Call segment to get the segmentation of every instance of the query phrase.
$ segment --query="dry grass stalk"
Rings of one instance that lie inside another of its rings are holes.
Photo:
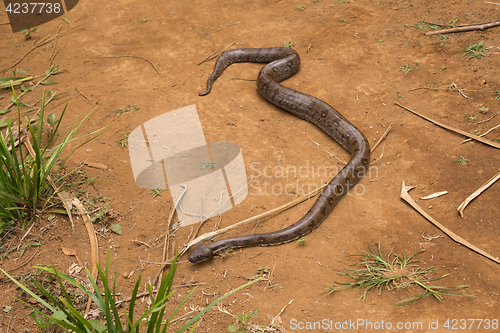
[[[400,197],[409,204],[423,216],[434,225],[451,238],[456,242],[461,244],[472,250],[497,263],[500,264],[500,260],[494,257],[490,254],[480,249],[476,246],[467,241],[450,230],[434,219],[429,215],[421,208],[418,205],[411,197],[408,192],[415,187],[406,186],[404,180],[403,183]]]
[[[457,209],[463,219],[463,212],[467,205],[484,191],[499,179],[500,179],[500,172],[499,172],[484,184],[480,187],[462,202]]]

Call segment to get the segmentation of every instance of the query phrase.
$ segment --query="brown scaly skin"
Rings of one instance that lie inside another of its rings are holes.
[[[251,49],[236,49],[223,53],[218,59],[215,65],[214,71],[207,81],[207,91],[198,95],[203,96],[209,93],[213,83],[230,64],[238,62],[247,62],[268,63],[260,72],[257,79],[257,90],[265,99],[278,107],[314,124],[330,136],[352,155],[347,165],[334,177],[316,201],[310,210],[296,223],[286,228],[273,232],[235,237],[219,240],[209,244],[201,244],[190,253],[189,260],[194,263],[210,259],[218,252],[234,248],[283,244],[299,238],[314,230],[325,220],[338,202],[367,172],[370,158],[370,149],[368,141],[362,133],[342,116],[337,110],[319,99],[283,86],[278,83],[296,74],[300,65],[300,58],[296,51],[290,48],[279,47],[275,48]]]

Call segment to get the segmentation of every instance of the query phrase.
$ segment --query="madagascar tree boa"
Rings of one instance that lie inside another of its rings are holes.
[[[257,80],[257,90],[266,100],[280,108],[314,124],[336,141],[351,154],[351,159],[347,164],[331,181],[308,212],[296,223],[278,231],[235,237],[219,240],[209,244],[201,244],[190,253],[189,260],[194,263],[210,259],[215,253],[233,248],[270,245],[280,245],[297,239],[312,231],[322,223],[340,200],[363,176],[367,172],[370,156],[370,149],[368,141],[363,134],[336,110],[326,103],[316,98],[280,85],[280,82],[292,76],[298,71],[300,64],[300,59],[298,54],[294,49],[283,47],[275,48],[237,49],[223,53],[216,62],[214,70],[207,82],[207,90],[199,95],[203,96],[209,93],[213,83],[230,64],[242,62],[269,63],[260,70]]]

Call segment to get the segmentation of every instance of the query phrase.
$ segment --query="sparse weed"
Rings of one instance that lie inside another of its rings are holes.
[[[228,326],[228,331],[232,333],[247,333],[248,331],[245,327],[248,323],[250,319],[258,314],[258,310],[254,310],[252,313],[248,312],[243,312],[243,314],[239,313],[233,318],[237,319],[237,323]]]
[[[382,255],[380,243],[375,251],[369,242],[370,251],[365,251],[361,254],[348,256],[349,257],[359,257],[361,261],[351,266],[359,265],[361,269],[353,270],[348,269],[340,270],[336,270],[338,274],[355,279],[357,281],[350,283],[343,283],[335,282],[336,285],[328,286],[326,293],[327,295],[340,290],[342,291],[353,286],[356,290],[365,288],[360,298],[365,299],[368,291],[373,288],[379,290],[380,296],[384,287],[390,290],[399,290],[417,286],[424,289],[423,294],[403,300],[393,305],[404,305],[412,303],[421,299],[427,296],[433,296],[438,300],[442,300],[443,296],[447,295],[456,296],[474,296],[472,295],[458,294],[446,292],[450,289],[456,289],[468,287],[469,286],[463,285],[453,287],[429,285],[429,282],[445,278],[448,274],[435,278],[430,278],[428,275],[436,270],[431,267],[423,269],[414,263],[411,258],[424,251],[419,251],[407,257],[404,252],[402,257],[391,252],[386,256]]]
[[[409,65],[402,66],[400,70],[405,74],[407,74],[412,71],[413,66],[412,66],[408,64]]]
[[[469,160],[462,156],[460,156],[459,159],[455,160],[456,164],[457,162],[458,164],[463,166],[467,164],[468,161],[469,163]]]
[[[466,113],[465,112],[465,117],[467,121],[467,122],[471,122],[475,120],[477,120],[475,119],[479,116],[477,115],[470,115]]]
[[[469,59],[474,58],[474,57],[480,59],[483,57],[486,50],[486,48],[483,41],[471,45],[470,44],[464,49],[460,50],[464,52],[463,56],[469,56]],[[465,43],[464,46],[465,48]]]
[[[297,240],[297,244],[300,245],[304,245],[306,241],[306,237],[304,235],[303,237]]]
[[[150,192],[147,193],[153,195],[153,198],[155,198],[162,195],[162,191],[164,191],[160,188],[155,188],[157,189],[154,189]]]
[[[129,104],[125,108],[121,108],[115,112],[119,114],[117,115],[120,116],[128,112],[132,112],[134,115],[136,111],[140,110],[140,108],[138,108],[136,104],[131,105]]]

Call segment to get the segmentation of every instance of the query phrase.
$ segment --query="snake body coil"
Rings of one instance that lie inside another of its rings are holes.
[[[265,99],[278,107],[312,123],[318,127],[340,144],[346,150],[351,153],[351,159],[343,169],[333,178],[308,212],[297,222],[283,229],[273,232],[235,237],[219,240],[209,244],[201,244],[190,253],[189,260],[194,263],[210,259],[215,253],[229,249],[254,246],[279,245],[298,239],[318,227],[327,217],[341,198],[363,177],[367,170],[370,157],[370,149],[369,144],[365,136],[336,110],[326,103],[316,98],[280,85],[280,82],[292,76],[298,71],[300,64],[300,58],[296,51],[290,48],[282,47],[275,48],[237,49],[225,52],[217,59],[214,70],[207,82],[207,91],[198,95],[203,96],[209,93],[213,83],[231,63],[244,62],[269,63],[260,70],[257,80],[257,90]]]

